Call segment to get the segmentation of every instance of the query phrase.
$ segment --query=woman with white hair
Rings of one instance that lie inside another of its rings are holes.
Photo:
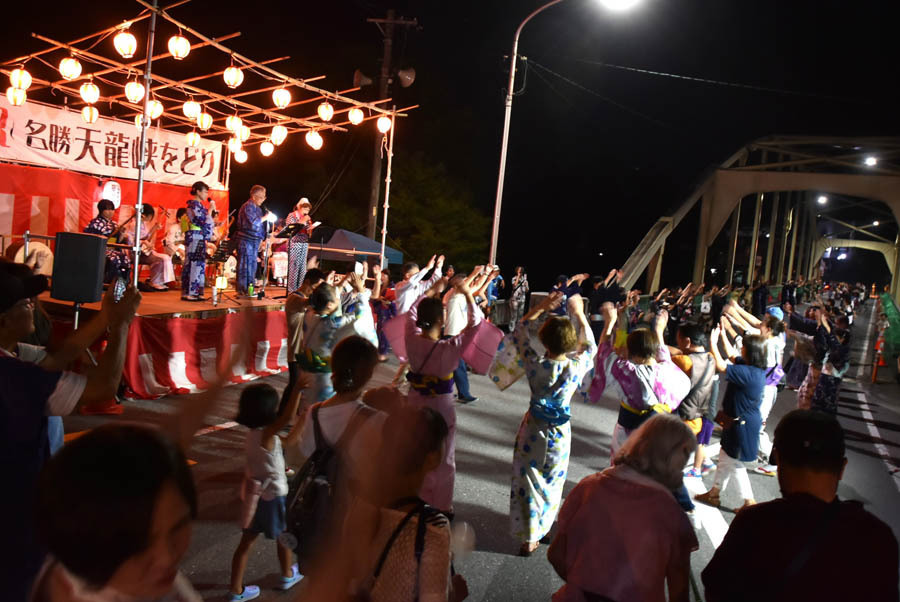
[[[583,479],[568,496],[560,512],[558,533],[548,551],[548,560],[566,584],[552,597],[554,602],[582,602],[588,600],[613,600],[617,602],[662,602],[667,599],[673,602],[687,602],[689,598],[690,553],[698,549],[698,541],[689,520],[671,493],[682,484],[682,468],[696,445],[696,440],[690,428],[675,415],[663,414],[650,418],[631,434],[614,458],[612,467]]]
[[[309,215],[311,209],[311,205],[308,199],[304,197],[299,200],[294,209],[285,219],[285,225],[302,224],[300,231],[291,238],[288,253],[288,267],[287,293],[290,294],[299,288],[305,277],[307,262],[308,243],[313,230],[317,226],[312,221]]]

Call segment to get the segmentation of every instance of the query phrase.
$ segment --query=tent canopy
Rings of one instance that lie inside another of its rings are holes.
[[[359,234],[343,229],[337,229],[325,226],[321,226],[314,231],[309,246],[309,253],[315,252],[323,259],[343,261],[364,261],[377,257],[372,255],[354,255],[352,251],[359,251],[378,254],[381,250],[381,243]],[[388,264],[400,264],[404,261],[401,251],[385,246],[385,259]],[[322,248],[340,249],[348,252],[332,251],[318,251]]]

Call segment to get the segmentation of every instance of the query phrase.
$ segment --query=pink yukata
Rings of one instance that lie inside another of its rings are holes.
[[[422,330],[416,326],[418,304],[426,297],[422,296],[412,306],[407,314],[405,342],[410,372],[407,377],[411,384],[407,402],[416,407],[427,406],[439,412],[447,423],[449,432],[446,443],[446,454],[441,465],[426,475],[419,497],[430,505],[443,511],[451,512],[453,507],[453,494],[455,475],[455,436],[456,428],[455,397],[452,374],[458,365],[463,352],[476,336],[483,313],[471,302],[468,308],[469,321],[466,328],[457,335],[436,342],[421,336]]]

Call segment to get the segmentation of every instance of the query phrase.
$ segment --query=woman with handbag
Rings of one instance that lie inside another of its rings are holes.
[[[757,458],[759,447],[759,431],[762,421],[760,411],[766,379],[766,365],[767,353],[765,341],[760,335],[751,335],[744,337],[740,358],[725,334],[721,339],[726,355],[724,359],[719,350],[721,329],[717,327],[712,330],[710,337],[711,351],[715,359],[717,371],[724,374],[727,385],[722,406],[716,418],[723,430],[718,466],[713,487],[708,491],[694,497],[697,501],[714,506],[720,506],[720,492],[726,488],[732,476],[736,479],[740,495],[745,500],[739,510],[756,503],[753,495],[745,462],[754,462]]]

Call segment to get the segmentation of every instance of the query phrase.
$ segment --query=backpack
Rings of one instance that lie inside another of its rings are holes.
[[[351,417],[341,436],[334,446],[329,445],[323,436],[317,415],[322,404],[314,404],[311,409],[316,448],[291,482],[286,500],[286,530],[279,539],[282,543],[296,552],[301,573],[307,572],[315,558],[322,550],[334,527],[339,524],[342,504],[341,493],[346,491],[346,477],[341,477],[341,453],[366,418],[376,413],[375,409],[364,406],[357,409]]]

